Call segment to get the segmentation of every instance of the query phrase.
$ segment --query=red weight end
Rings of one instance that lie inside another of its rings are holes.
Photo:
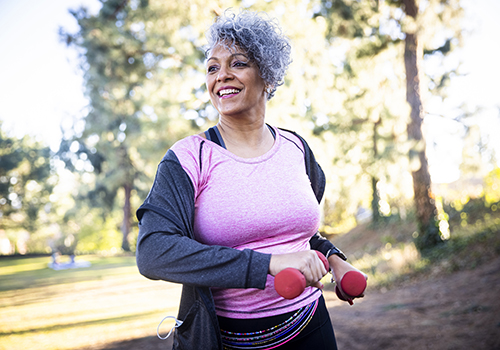
[[[351,305],[353,305],[353,300],[349,298],[345,298],[342,294],[337,285],[335,288],[335,290],[336,294],[339,299],[345,301],[346,301]]]
[[[366,289],[367,283],[364,275],[356,271],[348,271],[342,278],[341,283],[341,287],[343,292],[349,296],[353,297],[357,297],[363,294],[364,290]]]
[[[335,291],[337,296],[340,300],[347,301],[344,297],[340,291],[341,290],[337,287],[339,286],[335,286]]]
[[[306,286],[306,282],[305,278],[302,273],[298,270],[293,268],[286,268],[280,272],[275,276],[274,283],[275,290],[279,293],[278,294],[287,299],[293,299],[300,295],[304,290]]]

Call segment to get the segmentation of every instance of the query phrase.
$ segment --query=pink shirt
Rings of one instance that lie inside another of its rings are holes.
[[[256,158],[241,158],[214,143],[196,135],[181,140],[172,147],[184,169],[193,182],[195,194],[195,219],[194,228],[196,240],[205,244],[226,246],[241,250],[250,249],[267,254],[296,252],[310,249],[309,240],[317,231],[320,220],[319,206],[311,187],[305,168],[304,157],[301,141],[292,134],[276,129],[276,139],[274,145],[266,154]],[[320,294],[316,288],[308,287],[297,299],[287,300],[278,295],[274,288],[274,276],[268,275],[265,289],[224,289],[212,288],[217,314],[222,316],[236,318],[259,318],[289,312],[304,306],[318,298]],[[199,154],[200,144],[204,141],[201,159],[201,173]]]

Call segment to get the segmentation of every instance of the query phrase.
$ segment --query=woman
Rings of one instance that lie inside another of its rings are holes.
[[[243,12],[238,15],[231,14],[218,18],[207,34],[209,45],[206,62],[206,84],[212,103],[220,114],[218,124],[205,132],[179,141],[167,152],[160,164],[152,189],[137,214],[140,228],[137,246],[137,261],[140,272],[148,278],[183,283],[183,289],[174,339],[174,349],[312,349],[336,349],[334,333],[321,291],[321,278],[328,272],[314,250],[318,250],[327,256],[334,279],[355,268],[346,262],[343,253],[317,233],[320,218],[319,203],[323,195],[325,178],[306,142],[295,133],[271,127],[265,123],[266,103],[280,86],[290,62],[290,43],[274,22],[254,13]],[[305,276],[308,287],[297,298],[289,300],[280,296],[273,288],[274,276],[287,267],[297,268]]]

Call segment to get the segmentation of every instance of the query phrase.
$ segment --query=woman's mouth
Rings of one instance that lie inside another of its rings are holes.
[[[228,98],[239,93],[242,90],[234,89],[222,89],[217,93],[220,98]]]

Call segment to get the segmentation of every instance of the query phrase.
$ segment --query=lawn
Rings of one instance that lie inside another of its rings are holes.
[[[149,280],[140,275],[135,264],[135,256],[104,257],[94,256],[77,257],[76,261],[87,261],[91,263],[91,267],[55,271],[48,267],[50,257],[18,258],[0,258],[0,350],[35,349],[40,350],[75,349],[99,349],[110,343],[156,335],[156,327],[164,316],[177,314],[177,308],[181,289],[179,285]],[[171,325],[167,321],[162,327],[162,334],[166,333]]]

